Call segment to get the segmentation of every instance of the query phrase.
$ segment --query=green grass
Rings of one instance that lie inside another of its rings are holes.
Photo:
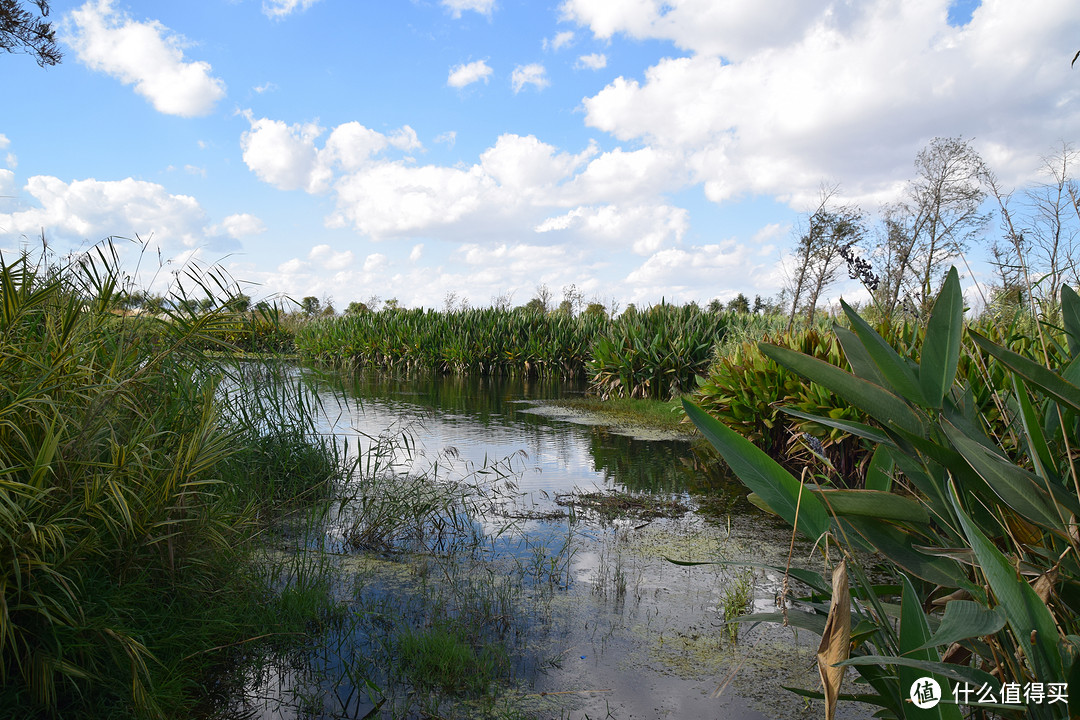
[[[697,431],[692,424],[683,422],[685,417],[680,400],[657,400],[638,398],[616,397],[602,399],[592,396],[577,398],[563,398],[550,403],[554,405],[589,414],[597,414],[611,418],[614,423],[627,426],[654,428],[686,435],[695,435]]]

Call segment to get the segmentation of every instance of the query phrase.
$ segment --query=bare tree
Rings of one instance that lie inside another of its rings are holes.
[[[1078,239],[1077,215],[1074,200],[1078,195],[1077,183],[1070,175],[1080,153],[1064,142],[1057,152],[1042,158],[1048,181],[1027,191],[1026,196],[1031,211],[1023,233],[1029,246],[1025,259],[1038,276],[1032,291],[1042,298],[1054,298],[1063,282],[1077,283],[1077,261]]]
[[[887,253],[890,265],[889,272],[882,273],[887,279],[886,285],[893,307],[905,291],[921,309],[925,309],[952,261],[966,251],[972,241],[981,235],[990,217],[979,210],[987,195],[980,180],[986,169],[976,150],[963,138],[936,138],[915,158],[916,177],[908,183],[903,200],[885,209]]]
[[[818,304],[825,292],[837,281],[844,266],[842,249],[860,241],[865,233],[863,214],[856,206],[842,205],[836,206],[834,201],[839,189],[837,185],[821,185],[818,207],[809,215],[801,228],[795,251],[785,269],[787,276],[786,291],[790,294],[791,302],[788,324],[789,330],[801,306],[805,307],[808,319],[812,320]]]

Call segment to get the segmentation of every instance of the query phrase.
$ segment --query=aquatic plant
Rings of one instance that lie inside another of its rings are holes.
[[[690,402],[684,402],[688,415],[751,491],[754,501],[776,513],[825,552],[832,576],[787,567],[787,573],[810,587],[813,594],[802,601],[809,611],[749,615],[746,621],[781,621],[822,634],[818,657],[829,718],[839,698],[877,705],[879,717],[909,717],[911,687],[922,677],[932,677],[945,691],[941,704],[919,716],[960,718],[960,705],[990,708],[1003,715],[1055,718],[1074,716],[1080,709],[1078,694],[1061,703],[1042,702],[1036,697],[1002,702],[1002,687],[1064,684],[1080,675],[1080,557],[1076,518],[1080,511],[1080,484],[1072,455],[1080,434],[1080,388],[1075,383],[1080,354],[1080,298],[1068,287],[1061,289],[1067,355],[1055,365],[1051,339],[1039,341],[1044,360],[1038,363],[969,329],[970,342],[992,359],[1009,381],[1003,388],[985,377],[1000,417],[989,417],[973,399],[971,382],[956,382],[963,337],[963,298],[955,268],[948,275],[926,327],[919,360],[900,354],[852,309],[843,306],[852,328],[843,343],[852,372],[790,349],[762,343],[760,351],[780,364],[823,386],[868,416],[867,422],[789,412],[866,439],[876,446],[863,491],[793,477],[753,444]],[[895,580],[872,580],[861,560],[865,549],[873,549],[891,564]],[[843,668],[853,665],[869,688],[854,695],[840,694]]]

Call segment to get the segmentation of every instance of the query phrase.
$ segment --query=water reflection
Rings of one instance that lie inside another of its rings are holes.
[[[347,440],[351,452],[364,458],[388,431],[408,444],[393,451],[401,471],[424,472],[441,462],[437,477],[454,481],[509,457],[518,494],[515,507],[474,515],[460,538],[425,553],[409,552],[399,543],[389,552],[362,552],[348,546],[346,533],[331,527],[322,532],[324,547],[302,546],[313,562],[334,563],[336,581],[329,590],[340,609],[315,630],[307,646],[256,658],[247,674],[245,698],[233,708],[256,718],[413,717],[710,717],[740,719],[763,717],[747,698],[763,693],[760,670],[735,678],[756,643],[774,667],[768,667],[769,695],[784,695],[777,683],[812,685],[813,647],[766,628],[747,636],[745,651],[724,643],[720,628],[726,586],[750,570],[722,565],[681,567],[667,559],[785,563],[789,537],[742,501],[742,491],[711,472],[687,441],[647,441],[528,412],[522,401],[581,396],[582,385],[503,378],[390,378],[369,373],[352,377],[324,376],[325,430]],[[724,522],[707,522],[700,514],[649,522],[629,516],[601,521],[583,511],[544,520],[544,512],[564,509],[554,501],[558,494],[597,490],[693,496],[706,492]],[[461,643],[498,676],[479,706],[463,695],[419,690],[419,660],[410,660],[410,642]],[[755,602],[767,606],[779,586],[778,576],[755,573]],[[773,705],[771,717],[819,716],[817,707],[777,710]],[[332,524],[357,509],[343,506],[330,515]],[[710,696],[732,671],[721,698]]]

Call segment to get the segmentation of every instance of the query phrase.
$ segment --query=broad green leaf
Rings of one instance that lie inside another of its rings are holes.
[[[837,516],[862,516],[887,521],[912,523],[921,525],[930,523],[930,518],[923,505],[918,501],[911,498],[882,491],[874,490],[842,489],[815,490],[826,507]]]
[[[949,558],[927,555],[914,548],[915,544],[925,544],[923,540],[916,541],[911,535],[894,526],[878,522],[870,518],[852,516],[845,519],[871,544],[883,555],[911,574],[933,583],[947,587],[955,587],[964,582],[965,575],[961,566]]]
[[[945,394],[952,385],[957,369],[963,329],[963,298],[957,271],[954,266],[949,272],[936,300],[928,323],[922,349],[918,380],[931,407],[940,408]]]
[[[976,555],[982,572],[1008,619],[1008,623],[1017,642],[1032,659],[1036,677],[1045,682],[1056,682],[1064,679],[1064,670],[1058,648],[1059,635],[1052,614],[1027,581],[1017,573],[1012,564],[982,532],[964,512],[958,497],[956,487],[951,484],[951,499],[968,541]]]
[[[756,613],[737,617],[738,622],[765,622],[786,624],[792,627],[809,631],[819,636],[824,632],[827,620],[825,615],[810,613],[795,609],[789,609],[786,615],[780,612]]]
[[[1063,285],[1061,289],[1061,297],[1063,321],[1069,347],[1069,355],[1074,358],[1080,356],[1080,297],[1069,285]]]
[[[894,445],[893,440],[886,434],[880,430],[869,425],[853,421],[817,416],[788,407],[780,407],[779,409],[786,414],[806,420],[818,423],[825,426],[835,428],[851,434],[871,441],[880,445]]]
[[[876,385],[844,371],[828,363],[789,349],[765,343],[758,343],[762,353],[784,366],[821,385],[860,409],[885,426],[896,426],[919,436],[925,432],[924,424],[917,414],[899,397]]]
[[[1080,413],[1080,388],[1064,380],[1056,373],[1042,365],[996,344],[973,330],[969,330],[969,335],[976,344],[1033,385]]]
[[[919,646],[919,650],[931,647],[948,646],[961,640],[983,637],[998,632],[1008,622],[1000,606],[990,609],[970,600],[953,600],[946,604],[944,615],[938,628],[928,640]]]
[[[1001,684],[998,679],[986,672],[976,668],[937,661],[930,661],[902,656],[868,655],[851,657],[842,664],[855,666],[872,665],[894,665],[915,668],[924,672],[943,676],[955,681],[962,682],[980,687],[985,684],[999,690]]]
[[[888,386],[888,381],[877,366],[859,338],[855,333],[835,323],[832,330],[836,336],[855,375],[883,387]]]
[[[1064,520],[1054,506],[1053,500],[1040,488],[1038,476],[1033,474],[992,452],[976,441],[968,437],[946,421],[941,421],[942,428],[954,446],[1000,499],[1023,517],[1041,528],[1067,538],[1068,532]]]
[[[925,662],[942,664],[935,647],[921,648],[930,636],[930,628],[919,597],[907,575],[902,574],[903,587],[899,636],[899,651],[905,660],[920,660]],[[953,705],[939,704],[935,707],[919,713],[919,717],[938,718],[945,720],[960,720],[961,716],[958,706]],[[921,677],[925,675],[925,670],[901,664],[898,669],[901,688],[909,688]],[[942,675],[934,673],[936,679],[943,688],[948,688],[948,680]]]
[[[687,415],[724,459],[739,479],[785,521],[794,526],[807,537],[815,541],[830,529],[830,521],[827,512],[818,499],[795,478],[756,446],[721,423],[696,405],[684,399],[683,406]]]
[[[877,490],[887,492],[891,490],[892,482],[892,471],[895,466],[895,462],[886,446],[878,445],[872,455],[865,482],[865,487],[870,490]]]
[[[924,406],[929,404],[920,383],[919,379],[905,360],[864,320],[849,306],[841,299],[841,305],[865,351],[888,383],[887,388],[911,402]]]

